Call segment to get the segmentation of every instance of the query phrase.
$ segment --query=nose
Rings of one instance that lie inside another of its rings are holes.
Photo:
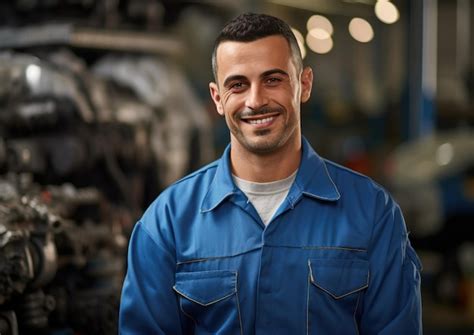
[[[248,94],[246,98],[246,107],[250,109],[255,110],[267,105],[268,103],[268,98],[264,89],[258,85],[252,85],[248,91]]]

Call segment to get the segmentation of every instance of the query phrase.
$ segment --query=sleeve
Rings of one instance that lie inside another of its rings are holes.
[[[378,334],[382,335],[401,334],[411,335],[422,334],[420,278],[421,264],[409,241],[403,216],[399,207],[389,196],[385,195],[381,213],[376,221],[372,236],[371,248],[369,252],[370,270],[370,278],[368,290],[363,298],[360,319],[360,333],[365,335]]]
[[[138,222],[134,228],[129,244],[127,272],[122,290],[119,320],[119,333],[123,335],[134,334],[183,334],[180,322],[180,316],[177,298],[172,289],[175,279],[175,270],[176,264],[174,254],[147,231],[142,222]]]

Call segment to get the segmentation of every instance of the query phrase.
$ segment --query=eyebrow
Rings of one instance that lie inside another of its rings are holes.
[[[228,77],[224,80],[223,86],[226,87],[231,83],[229,82],[236,81],[247,80],[247,78],[245,76],[241,75],[232,75]]]
[[[259,76],[262,78],[275,74],[279,74],[283,75],[287,77],[289,77],[288,73],[280,69],[276,68],[274,69],[272,69],[264,72]]]
[[[260,78],[264,78],[274,74],[280,74],[284,76],[289,77],[288,73],[280,69],[276,68],[275,69],[271,69],[264,72],[260,75]],[[224,80],[223,86],[226,87],[233,81],[238,81],[247,80],[247,78],[243,75],[231,75]]]

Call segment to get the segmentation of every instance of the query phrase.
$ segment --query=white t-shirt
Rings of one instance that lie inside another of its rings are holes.
[[[245,193],[249,200],[255,208],[264,224],[267,225],[288,194],[289,190],[295,179],[298,169],[291,175],[285,179],[264,183],[260,183],[248,181],[237,177],[233,175],[233,179],[238,188],[242,190]]]

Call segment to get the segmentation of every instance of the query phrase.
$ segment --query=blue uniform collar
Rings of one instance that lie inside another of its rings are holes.
[[[302,157],[299,169],[294,183],[290,190],[288,197],[289,203],[295,204],[298,200],[303,195],[327,201],[335,201],[340,198],[340,194],[336,186],[328,172],[325,162],[313,149],[304,137],[302,139]],[[230,161],[230,143],[225,150],[218,164],[214,178],[210,185],[207,193],[203,200],[201,208],[202,212],[212,211],[215,208],[222,202],[231,196],[239,192],[233,181],[231,174]]]

